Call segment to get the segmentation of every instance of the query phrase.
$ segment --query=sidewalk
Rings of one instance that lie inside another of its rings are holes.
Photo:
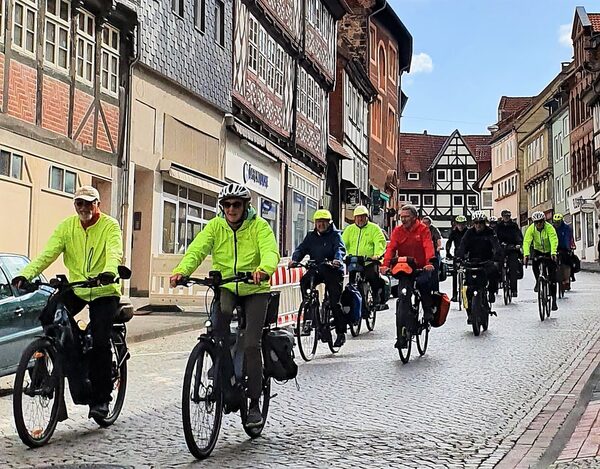
[[[201,330],[207,317],[206,314],[198,312],[172,313],[166,312],[141,315],[136,314],[127,324],[127,340],[128,344],[154,339],[192,330]]]
[[[600,273],[600,263],[596,262],[590,262],[582,261],[581,264],[581,270],[583,271],[592,272],[596,272]]]

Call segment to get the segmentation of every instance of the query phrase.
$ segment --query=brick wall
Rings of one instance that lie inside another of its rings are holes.
[[[93,97],[90,95],[80,90],[76,89],[74,97],[73,118],[73,137],[78,140],[78,138],[80,135],[82,122],[93,101]],[[93,111],[89,118],[93,120],[94,116]],[[88,144],[92,145],[92,140],[90,139]]]
[[[65,136],[68,134],[69,104],[69,85],[60,81],[54,79],[44,75],[43,84],[42,107],[42,127]]]
[[[34,124],[36,120],[36,100],[37,78],[37,73],[35,69],[13,60],[10,62],[9,79],[9,91],[8,114],[17,118]]]
[[[329,106],[330,110],[329,117],[329,133],[335,137],[340,142],[342,142],[344,107],[344,81],[343,77],[344,71],[344,66],[346,61],[338,56],[336,70],[336,80],[334,89],[329,96]]]
[[[97,123],[97,136],[96,147],[101,150],[108,152],[112,152],[111,144],[108,137],[103,120],[99,117]]]
[[[109,138],[111,139],[112,143],[116,150],[118,145],[119,131],[119,109],[117,106],[102,102],[102,106],[108,127]]]
[[[4,102],[3,100],[4,80],[4,70],[5,58],[4,54],[0,54],[0,110],[2,107]]]

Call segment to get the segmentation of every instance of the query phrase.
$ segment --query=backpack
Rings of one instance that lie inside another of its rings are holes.
[[[342,293],[341,298],[342,309],[348,316],[348,323],[353,324],[359,321],[361,317],[362,307],[362,297],[358,289],[352,284],[348,283]]]
[[[434,314],[434,318],[431,323],[432,327],[439,327],[443,325],[446,321],[450,307],[450,300],[447,294],[438,292],[432,295],[433,301],[433,305],[435,309]]]
[[[294,337],[289,331],[282,329],[271,329],[263,335],[262,346],[264,366],[266,375],[273,378],[278,381],[285,381],[290,379],[294,379],[297,375],[298,367],[294,360]]]

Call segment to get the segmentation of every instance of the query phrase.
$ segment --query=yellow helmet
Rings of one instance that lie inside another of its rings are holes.
[[[360,205],[354,209],[353,216],[354,217],[362,215],[369,215],[369,212],[366,206]]]
[[[319,209],[317,210],[316,210],[313,217],[313,221],[321,220],[325,219],[327,220],[331,220],[332,216],[329,210],[325,209]]]

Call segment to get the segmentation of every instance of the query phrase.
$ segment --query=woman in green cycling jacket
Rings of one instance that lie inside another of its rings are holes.
[[[241,272],[253,272],[253,283],[229,283],[221,287],[221,300],[220,309],[213,321],[216,332],[225,336],[229,331],[232,315],[236,305],[242,305],[246,314],[246,329],[243,341],[243,346],[248,378],[248,393],[251,400],[248,416],[248,426],[259,426],[263,424],[259,405],[262,383],[262,366],[261,345],[262,331],[266,316],[270,287],[268,281],[276,269],[280,258],[275,236],[268,222],[257,215],[256,211],[250,204],[251,195],[246,187],[233,183],[224,187],[218,197],[222,213],[208,222],[204,229],[194,239],[180,263],[174,270],[170,280],[173,287],[183,277],[191,275],[208,255],[212,255],[212,270],[217,270],[226,278]]]

